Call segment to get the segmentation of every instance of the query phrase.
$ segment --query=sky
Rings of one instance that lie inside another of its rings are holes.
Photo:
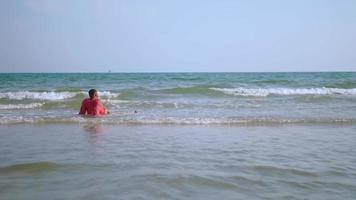
[[[0,72],[168,72],[252,72],[299,71],[356,71],[356,0],[204,0],[32,0],[0,0]]]

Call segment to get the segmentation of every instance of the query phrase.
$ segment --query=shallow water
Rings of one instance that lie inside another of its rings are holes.
[[[0,199],[150,199],[324,199],[356,199],[356,126],[352,124],[325,124],[321,125],[299,124],[240,126],[206,126],[172,125],[160,126],[154,125],[136,126],[125,125],[87,124],[13,125],[0,125]]]

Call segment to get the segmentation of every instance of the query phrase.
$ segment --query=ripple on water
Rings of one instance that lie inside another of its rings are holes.
[[[0,175],[4,175],[14,173],[23,173],[32,174],[44,172],[60,171],[68,173],[69,172],[73,172],[87,170],[91,170],[95,169],[93,165],[90,165],[82,163],[83,164],[77,163],[63,163],[59,164],[54,162],[42,161],[38,161],[40,162],[36,162],[22,163],[5,166],[0,167]]]
[[[230,189],[234,190],[235,189],[239,189],[238,185],[234,183],[228,182],[221,180],[217,177],[206,176],[190,175],[174,175],[154,174],[144,174],[146,175],[142,175],[139,177],[147,180],[151,180],[152,182],[161,183],[176,188],[180,188],[188,186],[197,187],[209,187],[217,189],[225,189],[229,190]]]
[[[27,173],[33,173],[43,171],[49,171],[58,169],[58,168],[62,166],[53,162],[33,162],[31,163],[25,163],[17,164],[1,167],[0,168],[0,174],[3,173],[16,173],[20,172]]]
[[[316,173],[304,170],[292,168],[286,168],[273,166],[263,165],[257,165],[250,168],[258,173],[268,176],[276,175],[285,176],[294,175],[308,177],[316,177],[320,176]]]

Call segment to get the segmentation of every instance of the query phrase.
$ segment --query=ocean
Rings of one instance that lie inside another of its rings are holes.
[[[249,123],[254,124],[267,123],[356,123],[356,73],[339,73],[95,73],[41,74],[0,74],[0,124],[29,123],[83,123],[95,121],[111,124],[227,124],[232,125]],[[103,102],[111,112],[110,116],[98,119],[88,119],[77,115],[82,99],[88,96],[87,91],[92,88],[96,88]]]
[[[37,199],[246,199],[356,199],[356,72],[316,72],[312,73],[61,73],[0,73],[0,200]],[[111,113],[104,117],[84,117],[78,115],[81,101],[88,96],[87,91],[92,88],[98,89],[100,98]]]

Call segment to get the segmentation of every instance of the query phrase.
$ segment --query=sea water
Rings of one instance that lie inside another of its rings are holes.
[[[356,199],[356,73],[154,73],[42,74],[0,74],[0,199],[154,199],[352,199]],[[77,115],[83,98],[87,98],[87,90],[96,87],[104,104],[111,112],[110,116],[93,118]]]
[[[108,73],[30,74],[0,74],[0,124],[62,122],[71,123],[99,121],[103,123],[126,124],[226,124],[261,123],[356,123],[356,73],[336,73],[331,73]],[[92,88],[96,88],[103,102],[112,114],[106,118],[94,119],[83,118],[77,115],[82,100],[88,96],[87,91]]]
[[[0,126],[0,200],[96,199],[199,199],[203,200],[226,199],[303,199],[322,200],[329,199],[352,200],[356,198],[356,125],[344,124],[282,124],[225,126],[221,125],[161,125],[63,124],[21,124]]]

